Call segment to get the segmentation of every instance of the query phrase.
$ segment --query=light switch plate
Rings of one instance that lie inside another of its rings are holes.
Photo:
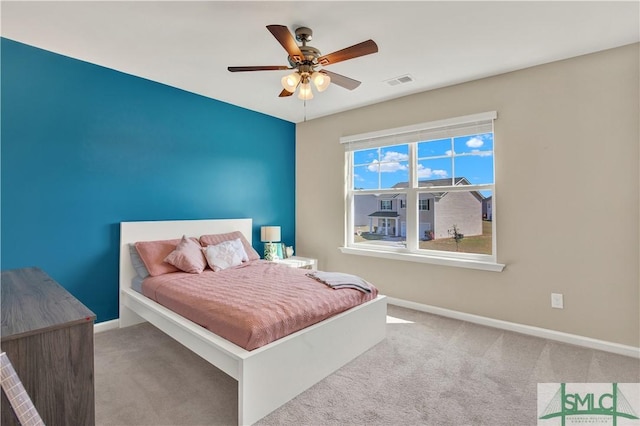
[[[552,308],[563,309],[563,294],[556,293],[552,293],[551,296],[551,306]]]

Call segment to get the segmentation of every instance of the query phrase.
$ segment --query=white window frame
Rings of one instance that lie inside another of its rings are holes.
[[[380,202],[380,211],[393,211],[393,201],[390,199],[381,199]],[[388,208],[383,207],[384,202],[385,203],[388,202]]]
[[[506,266],[497,262],[496,208],[495,177],[493,183],[485,185],[472,185],[472,190],[492,190],[492,255],[451,252],[419,249],[418,222],[418,203],[419,193],[430,192],[419,186],[416,168],[417,160],[417,142],[489,132],[494,132],[494,160],[495,158],[495,133],[492,125],[497,116],[496,111],[481,113],[390,129],[342,137],[339,142],[345,146],[345,231],[344,246],[339,248],[343,253],[392,259],[500,272]],[[387,193],[391,195],[404,194],[406,201],[406,243],[395,246],[376,246],[355,242],[353,229],[354,199],[357,195],[375,194],[379,196]],[[409,146],[409,175],[410,183],[407,188],[381,188],[368,190],[354,189],[352,173],[354,169],[352,151],[404,144]],[[452,186],[438,187],[436,192],[469,191],[469,186]]]

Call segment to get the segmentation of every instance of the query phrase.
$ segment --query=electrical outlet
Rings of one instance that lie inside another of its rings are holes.
[[[563,309],[563,294],[553,293],[551,295],[551,306],[552,308]]]

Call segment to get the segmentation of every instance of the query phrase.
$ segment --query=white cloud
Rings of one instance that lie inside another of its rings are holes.
[[[403,171],[408,169],[407,164],[401,164],[397,162],[378,162],[378,160],[374,160],[371,164],[368,165],[368,170],[372,172],[377,172],[379,171],[384,173],[386,172],[390,173],[398,171]]]
[[[445,150],[445,155],[450,157],[451,155],[452,157],[453,151],[451,150],[447,150],[446,152]]]
[[[408,154],[401,153],[393,151],[387,151],[381,160],[381,162],[405,161],[407,161],[409,157],[408,158]]]
[[[481,151],[477,149],[473,149],[472,151],[471,149],[471,154],[477,156],[485,157],[486,156],[491,156],[493,152],[489,151]]]
[[[442,170],[438,169],[434,170],[430,168],[425,168],[422,164],[418,164],[418,168],[417,172],[418,178],[433,178],[431,177],[442,178],[447,177],[448,174],[446,170]]]
[[[484,141],[477,137],[473,137],[466,142],[466,146],[470,148],[479,148],[483,146],[484,142]]]
[[[389,172],[404,171],[408,169],[407,164],[401,164],[401,162],[405,162],[408,160],[408,156],[409,155],[393,151],[387,151],[383,157],[380,161],[374,159],[367,167],[367,169],[372,172]]]

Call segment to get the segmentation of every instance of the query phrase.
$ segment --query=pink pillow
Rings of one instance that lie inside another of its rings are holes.
[[[185,235],[173,251],[163,260],[185,272],[199,274],[204,270],[207,264],[200,244],[192,239],[188,239]]]
[[[203,247],[206,247],[210,245],[216,245],[226,241],[231,241],[236,239],[240,239],[247,255],[249,260],[255,260],[260,259],[260,255],[258,253],[249,243],[243,234],[239,231],[229,232],[231,233],[219,234],[213,234],[200,236],[200,242]]]
[[[147,268],[151,276],[156,276],[168,273],[181,271],[178,268],[168,263],[164,262],[164,260],[176,247],[180,243],[181,239],[173,239],[171,240],[165,240],[136,242],[135,246],[143,262]]]

